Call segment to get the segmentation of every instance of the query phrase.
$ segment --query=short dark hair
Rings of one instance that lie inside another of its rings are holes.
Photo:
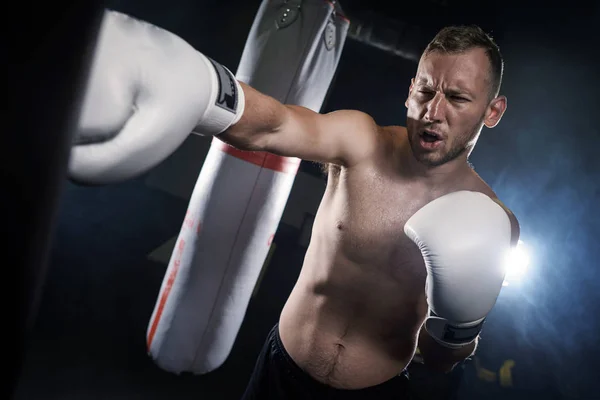
[[[499,92],[503,76],[504,64],[502,55],[498,46],[490,35],[484,32],[479,26],[473,25],[459,25],[445,27],[439,31],[433,39],[429,43],[423,53],[423,56],[433,52],[440,52],[448,54],[459,54],[475,48],[483,48],[490,62],[491,70],[491,94],[492,98],[496,97]]]

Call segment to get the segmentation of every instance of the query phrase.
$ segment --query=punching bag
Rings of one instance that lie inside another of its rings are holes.
[[[169,263],[147,331],[148,352],[159,367],[172,373],[189,372],[202,375],[217,368],[228,358],[244,318],[252,294],[285,206],[301,160],[277,156],[268,153],[240,151],[214,138],[191,196],[186,214]],[[346,39],[349,22],[342,14],[340,6],[329,1],[317,0],[300,1],[264,0],[261,4],[248,36],[236,74],[237,79],[286,104],[299,105],[319,112],[332,80]]]

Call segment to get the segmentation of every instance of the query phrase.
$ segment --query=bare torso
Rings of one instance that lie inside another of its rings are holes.
[[[381,152],[376,159],[352,168],[333,169],[329,174],[327,187],[315,219],[311,240],[299,278],[282,311],[279,326],[282,341],[289,354],[300,367],[315,379],[334,387],[353,389],[377,385],[398,375],[412,359],[417,343],[417,336],[427,311],[424,287],[427,272],[418,247],[404,234],[403,228],[407,220],[420,208],[437,197],[456,190],[475,190],[494,195],[473,170],[441,187],[428,187],[419,180],[404,177],[397,165],[398,149],[404,139],[404,127],[387,127],[385,131]]]

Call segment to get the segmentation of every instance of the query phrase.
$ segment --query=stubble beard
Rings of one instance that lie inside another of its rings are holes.
[[[445,148],[439,149],[433,152],[425,152],[420,149],[419,142],[415,143],[414,135],[408,135],[409,143],[410,144],[413,156],[421,163],[427,167],[431,168],[440,166],[450,162],[456,159],[468,151],[471,151],[479,135],[483,125],[483,117],[468,131],[468,134],[462,134],[451,142],[448,149]],[[416,136],[416,140],[420,140],[420,136]],[[447,145],[446,141],[443,145]]]

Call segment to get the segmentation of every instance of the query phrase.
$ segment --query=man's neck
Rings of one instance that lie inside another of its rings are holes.
[[[429,186],[436,187],[443,186],[462,178],[472,169],[469,164],[467,158],[467,152],[456,158],[444,164],[437,166],[429,166],[422,163],[415,158],[409,145],[406,157],[406,170],[411,178],[418,179]]]

